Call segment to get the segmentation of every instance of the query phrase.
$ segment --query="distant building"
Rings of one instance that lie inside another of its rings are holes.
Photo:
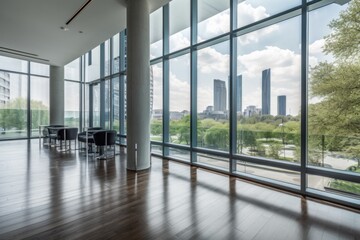
[[[0,106],[4,106],[6,103],[10,101],[10,74],[6,72],[1,72],[0,70]]]
[[[163,110],[161,109],[154,109],[152,112],[152,117],[153,119],[157,119],[161,120],[163,117]]]
[[[253,105],[250,105],[249,107],[248,105],[244,111],[243,116],[245,117],[249,117],[257,115],[261,115],[262,110]]]
[[[262,71],[262,115],[269,115],[270,113],[270,98],[271,80],[271,70],[270,68]]]
[[[285,95],[281,95],[279,97],[278,95],[277,101],[278,107],[277,111],[278,109],[277,115],[287,116],[286,115],[286,97]]]
[[[220,111],[225,112],[226,110],[226,100],[227,96],[226,91],[226,82],[218,79],[214,79],[214,111]]]
[[[236,79],[236,109],[237,113],[241,113],[242,111],[242,75],[238,75]]]

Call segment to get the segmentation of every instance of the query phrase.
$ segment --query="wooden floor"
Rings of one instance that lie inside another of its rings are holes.
[[[292,195],[200,169],[181,164],[153,158],[151,170],[139,173],[126,171],[126,155],[121,155],[112,160],[102,161],[86,161],[85,157],[77,152],[63,153],[45,148],[39,148],[37,140],[25,141],[0,142],[0,239],[132,239],[291,239],[360,239],[360,214],[355,212],[308,200]]]

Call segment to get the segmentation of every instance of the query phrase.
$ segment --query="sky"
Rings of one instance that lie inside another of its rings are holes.
[[[242,91],[243,97],[242,110],[251,104],[261,108],[261,82],[262,71],[271,68],[271,115],[277,115],[277,95],[287,95],[287,114],[296,115],[300,112],[301,40],[301,15],[287,20],[238,37],[237,42],[238,47],[237,56],[237,74],[242,76]],[[229,40],[217,45],[198,50],[197,54],[198,58],[198,99],[197,104],[198,112],[202,112],[208,106],[213,106],[213,79],[225,80],[228,87],[229,65]],[[324,55],[322,49],[324,42],[323,37],[330,33],[328,23],[339,15],[339,11],[345,9],[347,5],[342,6],[334,4],[309,12],[309,66],[315,66],[318,62],[326,60],[332,61],[332,57]],[[188,54],[170,61],[170,111],[190,110],[190,56]],[[243,1],[238,4],[238,22],[240,26],[265,18],[288,8],[297,5],[299,1],[287,1],[288,6],[284,6],[284,1],[255,1]],[[198,42],[220,35],[229,31],[229,10],[227,9],[199,23]],[[162,109],[161,91],[156,89],[162,85],[162,73],[161,64],[153,65],[154,83],[154,109]],[[188,28],[173,34],[170,38],[170,49],[179,49],[189,46],[190,29]],[[162,42],[161,40],[151,44],[151,58],[160,56]],[[318,100],[309,99],[310,103]]]

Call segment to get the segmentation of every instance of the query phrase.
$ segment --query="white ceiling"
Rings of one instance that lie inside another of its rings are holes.
[[[60,29],[87,0],[0,0],[0,54],[33,61],[47,63],[53,65],[63,66],[100,44],[125,28],[126,24],[126,13],[125,0],[94,0],[68,25],[69,31],[64,31]],[[169,0],[149,0],[151,12],[166,4]],[[16,54],[8,49],[25,52]],[[33,56],[37,58],[30,58],[25,56]],[[44,59],[49,61],[38,60]],[[22,56],[18,54],[27,55]]]

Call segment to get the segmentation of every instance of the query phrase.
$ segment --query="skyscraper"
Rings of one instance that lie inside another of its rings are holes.
[[[214,79],[214,111],[221,111],[225,112],[226,110],[226,97],[227,99],[226,92],[226,82],[218,79]]]
[[[280,95],[277,100],[278,102],[278,110],[277,114],[279,115],[286,116],[286,95]]]
[[[270,102],[271,76],[271,70],[270,68],[262,71],[262,115],[269,115],[270,113]]]
[[[242,111],[242,75],[238,75],[236,79],[236,111],[241,113]]]

